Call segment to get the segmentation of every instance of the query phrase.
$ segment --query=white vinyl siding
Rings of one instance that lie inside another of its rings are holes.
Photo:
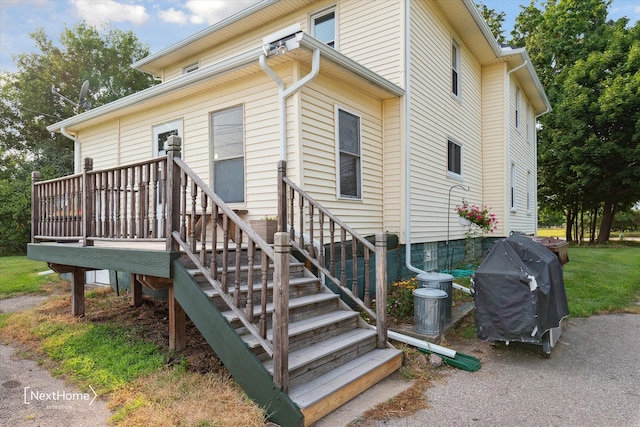
[[[405,0],[385,0],[383,1],[342,1],[338,3],[339,21],[339,51],[349,57],[392,82],[402,87],[405,85],[403,78],[404,59],[404,28],[403,17],[405,6]]]
[[[452,239],[464,238],[464,228],[454,226],[447,237],[447,221],[457,221],[453,207],[465,196],[469,202],[479,204],[483,203],[482,125],[481,92],[482,68],[452,29],[438,8],[432,2],[411,2],[411,64],[411,102],[412,114],[411,123],[411,218],[412,224],[411,237],[417,242],[445,241],[448,237]],[[464,103],[451,96],[451,38],[457,39],[460,45],[461,85],[464,89]],[[448,170],[447,142],[449,138],[465,145],[461,153],[464,175],[462,180],[449,177]],[[452,193],[452,205],[448,205],[448,190],[458,183],[470,188],[469,194]]]
[[[303,168],[303,176],[299,178],[303,184],[303,188],[324,206],[343,220],[358,232],[369,233],[383,230],[383,137],[382,102],[337,81],[320,76],[303,88],[300,102],[302,150],[300,163]],[[337,194],[337,167],[336,108],[342,108],[351,113],[357,112],[360,118],[362,167],[361,176],[362,199],[340,199]]]

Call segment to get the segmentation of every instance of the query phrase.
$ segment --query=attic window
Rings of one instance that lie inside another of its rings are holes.
[[[336,48],[336,17],[335,8],[324,10],[311,16],[311,30],[314,37],[331,47]]]
[[[183,74],[187,74],[191,72],[195,71],[199,69],[199,63],[197,62],[194,63],[187,66],[183,67]]]

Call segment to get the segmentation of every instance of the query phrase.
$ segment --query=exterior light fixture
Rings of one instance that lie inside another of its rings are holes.
[[[299,41],[302,39],[302,33],[299,22],[297,23],[264,37],[263,40],[263,51],[266,56],[279,55],[286,54],[288,51],[296,49],[300,47]]]

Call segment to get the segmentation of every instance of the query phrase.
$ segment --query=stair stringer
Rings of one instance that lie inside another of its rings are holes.
[[[274,422],[284,426],[304,426],[304,415],[288,395],[274,384],[271,375],[260,361],[254,356],[240,336],[234,331],[224,317],[198,285],[194,279],[179,261],[175,260],[172,266],[172,274],[174,281],[174,295],[176,299],[236,381],[249,397],[264,409],[269,419]]]

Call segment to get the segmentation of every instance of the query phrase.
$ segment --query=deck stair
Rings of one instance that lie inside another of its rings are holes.
[[[352,309],[327,287],[301,263],[291,256],[289,266],[289,355],[288,360],[289,384],[288,395],[304,416],[304,425],[309,425],[330,412],[398,369],[402,362],[402,352],[391,347],[380,349],[376,347],[376,332]],[[225,302],[203,273],[184,255],[179,261],[203,296],[211,302],[213,310],[217,310],[226,321],[227,326],[245,343],[247,352],[251,352],[269,374],[273,374],[273,361]],[[273,284],[268,282],[267,327],[267,341],[272,339],[271,321]],[[248,287],[245,281],[240,287],[240,305],[246,304]],[[248,267],[246,250],[240,255],[244,261],[242,269],[245,278]],[[258,297],[254,297],[256,325],[259,317]],[[254,295],[260,295],[259,283],[258,279],[254,283]],[[233,283],[234,273],[231,267],[227,280]],[[259,265],[260,254],[258,250],[253,265]],[[221,252],[217,251],[218,265],[222,265]],[[234,375],[234,366],[232,362],[229,371]],[[257,268],[254,274],[261,274]],[[190,314],[188,305],[185,310]],[[251,391],[244,389],[251,396]]]

